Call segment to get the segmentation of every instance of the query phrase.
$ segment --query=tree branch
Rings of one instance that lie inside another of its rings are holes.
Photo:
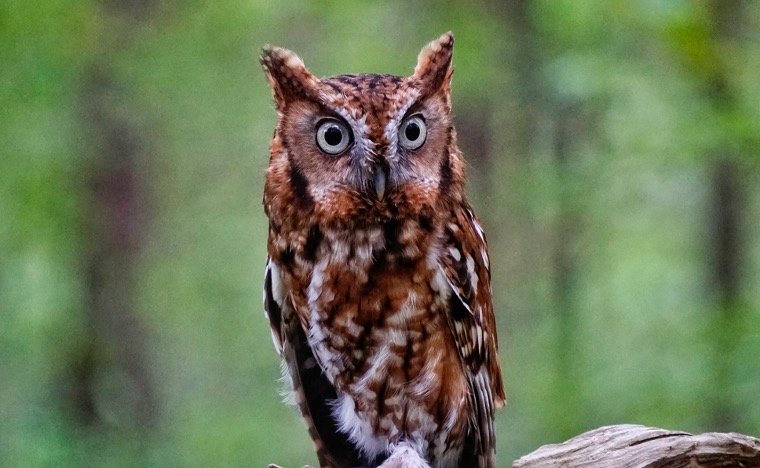
[[[708,433],[697,435],[681,432],[635,425],[616,425],[602,427],[582,434],[560,444],[545,445],[514,462],[513,468],[555,467],[560,466],[569,468],[592,466],[598,468],[613,467],[617,468],[634,467],[676,467],[699,466],[711,467],[740,466],[760,466],[760,439],[736,433]]]

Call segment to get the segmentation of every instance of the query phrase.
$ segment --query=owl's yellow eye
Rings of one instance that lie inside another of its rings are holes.
[[[421,115],[416,114],[409,117],[403,121],[399,128],[399,142],[404,149],[415,150],[421,147],[424,143],[426,139],[426,135],[427,131],[425,122]]]
[[[345,124],[335,119],[323,119],[318,123],[316,135],[316,142],[320,149],[327,154],[334,155],[341,153],[346,150],[351,142],[351,135],[350,131]]]

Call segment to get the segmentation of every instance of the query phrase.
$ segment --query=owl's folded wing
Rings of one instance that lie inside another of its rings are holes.
[[[290,382],[294,398],[306,422],[320,462],[321,466],[362,466],[366,464],[357,449],[338,428],[330,403],[337,399],[336,391],[325,375],[315,359],[305,333],[298,320],[292,306],[290,295],[283,284],[279,267],[273,260],[268,259],[265,273],[264,294],[264,307],[271,329],[275,347],[287,366],[287,377]]]
[[[452,222],[445,227],[440,264],[441,269],[451,289],[447,318],[468,378],[473,416],[472,426],[475,430],[478,453],[485,457],[492,456],[495,442],[493,428],[493,418],[494,408],[504,406],[505,396],[497,354],[497,333],[491,296],[489,263],[485,238],[478,222],[469,206],[463,205],[455,210]]]

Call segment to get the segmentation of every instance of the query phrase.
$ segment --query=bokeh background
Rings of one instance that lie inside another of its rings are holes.
[[[0,12],[0,466],[261,466],[274,461],[290,468],[315,461],[305,428],[293,409],[281,404],[278,364],[260,302],[267,225],[261,206],[263,174],[276,115],[256,57],[267,42],[296,50],[316,75],[356,72],[411,73],[420,47],[449,29],[456,35],[453,101],[461,142],[469,161],[469,192],[490,239],[495,299],[509,406],[497,415],[499,466],[538,447],[604,424],[637,423],[697,432],[715,430],[760,433],[760,2],[661,0],[629,2],[572,0],[324,2],[121,0],[2,0]]]

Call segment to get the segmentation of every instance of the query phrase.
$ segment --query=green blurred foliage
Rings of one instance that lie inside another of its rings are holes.
[[[296,50],[318,76],[358,71],[409,74],[421,45],[450,29],[456,33],[454,107],[459,124],[486,125],[489,148],[464,147],[472,157],[470,191],[491,240],[501,353],[510,405],[497,415],[500,466],[539,446],[603,424],[639,423],[693,431],[711,431],[716,404],[734,408],[731,430],[760,434],[760,223],[760,158],[760,3],[746,2],[742,29],[732,41],[718,41],[709,26],[709,9],[700,1],[586,2],[530,1],[540,106],[537,128],[528,147],[511,147],[509,126],[521,121],[519,81],[522,66],[506,8],[495,2],[376,2],[158,1],[140,24],[124,22],[107,2],[54,0],[44,2],[5,0],[0,7],[0,319],[0,466],[261,466],[272,461],[289,467],[315,462],[307,433],[295,410],[281,403],[278,359],[272,347],[260,300],[267,228],[260,201],[274,114],[270,93],[256,60],[259,48],[268,42]],[[85,82],[94,64],[105,64],[114,80],[110,106],[148,135],[150,159],[140,163],[150,220],[139,259],[134,304],[147,336],[149,362],[160,404],[156,427],[142,428],[129,423],[116,397],[130,382],[104,369],[94,383],[99,424],[80,425],[64,402],[69,365],[88,340],[84,271],[87,182],[95,149],[81,103]],[[725,321],[710,282],[710,169],[726,153],[739,164],[743,195],[742,290]],[[572,219],[575,233],[570,248],[574,264],[568,304],[557,304],[551,258],[558,221]],[[559,168],[554,158],[555,111],[564,105],[578,111],[567,161]],[[729,80],[731,105],[717,105],[704,86],[718,74]],[[566,323],[573,323],[569,342],[559,338]]]

